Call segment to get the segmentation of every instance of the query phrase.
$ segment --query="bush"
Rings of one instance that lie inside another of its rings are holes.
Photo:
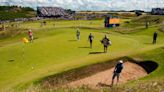
[[[28,18],[36,16],[35,13],[34,9],[33,9],[29,7],[25,7],[11,6],[0,6],[0,20],[11,20],[17,18]]]

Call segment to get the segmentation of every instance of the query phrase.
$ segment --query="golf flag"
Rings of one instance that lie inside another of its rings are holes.
[[[26,38],[24,38],[21,40],[25,43],[28,43],[30,41]]]

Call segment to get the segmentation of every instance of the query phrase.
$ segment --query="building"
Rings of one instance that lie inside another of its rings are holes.
[[[120,18],[116,16],[109,15],[105,17],[104,26],[108,28],[110,28],[120,26]]]
[[[37,7],[37,14],[40,18],[41,17],[53,18],[51,17],[56,18],[69,18],[72,16],[68,13],[67,12],[65,9],[58,7]]]
[[[151,12],[151,14],[156,15],[164,15],[164,8],[153,8]]]

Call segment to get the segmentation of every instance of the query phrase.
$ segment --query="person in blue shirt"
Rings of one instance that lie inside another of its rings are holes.
[[[88,39],[90,43],[90,48],[92,48],[92,44],[94,36],[93,36],[91,32],[90,35],[89,34]]]
[[[112,87],[114,82],[115,77],[117,77],[117,84],[119,81],[120,73],[122,72],[123,66],[123,60],[119,60],[116,66],[115,67],[113,74],[111,85]]]

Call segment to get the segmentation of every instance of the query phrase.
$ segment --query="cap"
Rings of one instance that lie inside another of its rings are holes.
[[[119,60],[118,63],[123,63],[123,60]]]

